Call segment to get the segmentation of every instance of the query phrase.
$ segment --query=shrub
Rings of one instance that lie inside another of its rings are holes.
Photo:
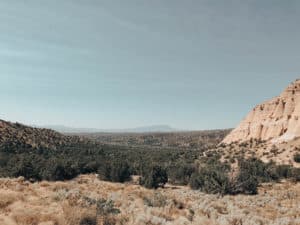
[[[97,225],[97,221],[96,217],[85,217],[80,220],[80,225]]]
[[[222,167],[207,166],[206,167],[202,167],[199,171],[195,173],[191,176],[190,183],[191,188],[196,190],[200,190],[206,193],[213,194],[218,194],[216,193],[224,194],[228,193],[230,185],[228,176],[225,171],[220,168]]]
[[[163,168],[157,165],[153,165],[155,166],[151,166],[140,179],[140,185],[142,185],[147,188],[151,189],[152,188],[156,189],[160,187],[164,187],[168,180],[166,169]]]
[[[257,194],[257,190],[259,183],[256,177],[252,175],[247,173],[247,171],[240,170],[239,175],[232,181],[229,193],[232,194],[247,194],[252,195]]]
[[[199,173],[198,172],[194,172],[196,173],[193,173],[190,179],[190,180],[189,184],[192,189],[194,190],[198,190],[204,185],[203,180],[203,178],[201,178]]]
[[[229,162],[232,164],[234,164],[236,162],[235,158],[230,158]]]
[[[115,207],[114,201],[110,200],[102,199],[98,199],[98,200],[87,197],[84,197],[85,203],[89,206],[96,206],[96,213],[95,217],[87,217],[82,219],[80,223],[80,225],[98,225],[97,220],[98,222],[100,221],[96,219],[100,219],[101,221],[100,223],[104,225],[115,225],[117,222],[114,216],[121,213],[119,209]]]
[[[90,161],[92,162],[88,161],[87,162],[83,161],[80,161],[79,163],[80,173],[85,174],[92,173],[96,173],[99,167],[98,163],[95,161]]]
[[[108,163],[98,170],[98,172],[100,176],[100,178],[106,181],[116,182],[123,183],[130,180],[131,178],[131,174],[129,166],[127,162],[117,161],[116,162],[110,163]]]
[[[8,155],[1,152],[0,153],[0,167],[6,167],[7,165],[7,161],[8,163],[9,159]]]
[[[103,217],[112,214],[112,215],[116,215],[120,213],[121,211],[117,208],[115,208],[114,203],[112,200],[99,199],[96,203],[96,208],[97,216],[101,216]]]
[[[167,198],[165,196],[158,192],[155,192],[153,196],[149,197],[144,197],[144,204],[150,207],[165,207],[167,204]]]
[[[168,169],[168,177],[170,181],[172,184],[181,185],[186,185],[189,183],[191,176],[195,171],[195,169],[193,165],[181,163],[180,164],[176,164]]]
[[[259,182],[265,182],[276,181],[280,179],[277,169],[276,165],[272,162],[268,163],[265,163],[260,160],[255,158],[250,158],[252,159],[245,160],[243,159],[239,160],[239,165],[240,173],[247,177],[255,177],[258,181]]]
[[[200,168],[199,171],[193,174],[190,180],[190,185],[192,189],[200,190],[206,193],[213,194],[222,194],[220,195],[231,194],[233,195],[238,194],[257,194],[257,188],[259,183],[257,177],[248,171],[252,168],[252,165],[242,161],[240,163],[241,167],[238,176],[231,179],[229,178],[227,165],[223,165],[219,163],[216,163],[212,165],[205,165]]]
[[[37,165],[38,164],[36,159],[33,157],[28,156],[27,158],[23,157],[17,158],[9,162],[10,172],[13,177],[17,177],[22,176],[26,179],[39,180],[41,180],[41,178],[39,169]]]
[[[103,220],[102,224],[105,225],[116,225],[117,223],[117,222],[116,218],[109,216],[108,217],[104,217]]]
[[[291,176],[290,174],[292,181],[296,182],[300,182],[300,168],[293,168],[291,171]]]
[[[296,153],[294,156],[294,161],[298,163],[300,163],[300,153]]]
[[[71,160],[57,159],[54,158],[54,159],[48,161],[48,162],[46,166],[42,172],[43,179],[54,181],[60,180],[61,181],[72,179],[76,177],[79,173],[77,165],[72,162]]]
[[[282,178],[287,178],[291,177],[292,167],[289,165],[278,165],[276,168],[276,172],[279,177]]]

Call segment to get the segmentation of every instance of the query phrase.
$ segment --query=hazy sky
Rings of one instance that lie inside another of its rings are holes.
[[[30,124],[60,124],[77,127],[120,128],[159,124],[167,124],[180,129],[200,129],[234,127],[254,105],[278,94],[291,82],[300,76],[300,0],[294,0],[140,0],[0,0],[0,118]]]

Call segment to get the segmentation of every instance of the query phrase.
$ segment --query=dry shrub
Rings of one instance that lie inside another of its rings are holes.
[[[46,181],[43,181],[39,183],[41,187],[49,187],[50,185],[50,183]]]
[[[129,220],[128,216],[123,215],[119,214],[117,215],[109,214],[111,215],[98,216],[97,219],[97,225],[128,225]]]
[[[175,207],[176,208],[180,210],[186,209],[184,208],[186,207],[185,204],[183,202],[176,200],[178,199],[173,199],[172,202]]]
[[[294,161],[298,163],[300,163],[300,153],[296,153],[293,158],[294,158]]]
[[[52,183],[51,188],[52,191],[55,192],[56,192],[62,189],[67,190],[71,189],[69,184],[65,182],[54,182],[56,183]]]
[[[14,218],[17,223],[17,224],[28,225],[38,225],[40,221],[39,220],[38,216],[34,215],[25,215],[27,214],[24,215],[14,216]]]
[[[65,225],[80,225],[81,221],[85,218],[93,218],[96,214],[96,210],[92,208],[83,208],[74,206],[70,206],[68,203],[64,203],[63,206],[63,211],[65,218]]]
[[[57,202],[65,200],[68,196],[68,191],[64,189],[61,189],[55,192],[54,193],[52,197],[54,201],[58,201]]]
[[[114,217],[110,215],[109,216],[105,216],[100,219],[98,223],[100,224],[98,225],[116,225],[117,223],[117,219]]]
[[[220,203],[214,203],[212,207],[220,214],[228,214],[228,210],[226,206],[226,204],[222,203],[218,202]]]
[[[231,218],[230,224],[235,225],[243,225],[242,219],[238,218],[233,218],[232,220]]]
[[[42,213],[42,209],[44,208],[38,207],[29,206],[31,207],[17,206],[15,206],[19,208],[14,210],[15,211],[12,216],[17,223],[17,224],[28,225],[33,225],[48,222],[46,223],[55,224],[64,224],[62,220],[61,215],[55,211],[51,211],[47,213]]]
[[[167,203],[167,198],[159,192],[154,192],[154,194],[150,196],[146,197],[143,198],[144,202],[144,204],[150,207],[165,207]]]
[[[23,198],[21,194],[16,192],[10,191],[1,191],[0,194],[0,208],[5,208],[9,205],[15,202],[15,201],[22,200],[23,200]]]

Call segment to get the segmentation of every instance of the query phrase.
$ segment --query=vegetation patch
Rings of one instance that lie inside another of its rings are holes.
[[[168,181],[168,177],[166,169],[165,169],[158,165],[153,165],[145,171],[140,179],[140,185],[141,185],[147,188],[152,188],[156,189],[160,187],[164,187],[164,186]]]
[[[300,153],[296,153],[294,156],[294,161],[298,163],[300,163]]]

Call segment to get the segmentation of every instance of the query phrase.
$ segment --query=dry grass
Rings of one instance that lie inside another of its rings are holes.
[[[44,182],[33,184],[28,183],[20,179],[0,179],[0,225],[79,225],[82,219],[88,217],[97,219],[98,224],[135,225],[185,225],[210,225],[228,225],[237,224],[250,225],[255,224],[280,225],[284,224],[295,225],[300,224],[300,184],[285,183],[263,185],[260,189],[258,196],[230,196],[220,197],[216,195],[208,195],[191,190],[187,187],[175,187],[167,186],[167,188],[154,191],[145,189],[137,185],[129,184],[116,184],[100,181],[93,175],[88,175],[66,182]],[[121,210],[119,214],[96,215],[96,205],[91,202],[104,198],[112,200],[115,207]]]
[[[226,161],[231,162],[231,160],[235,160],[240,157],[248,158],[255,157],[262,160],[264,162],[268,162],[273,161],[277,163],[277,164],[292,165],[293,167],[300,168],[300,163],[294,162],[294,156],[296,153],[300,153],[300,149],[294,146],[300,146],[300,137],[294,140],[287,143],[277,143],[276,145],[271,143],[258,141],[254,141],[250,142],[250,141],[242,143],[233,143],[229,145],[224,146],[220,146],[215,150],[222,155],[222,162]]]

